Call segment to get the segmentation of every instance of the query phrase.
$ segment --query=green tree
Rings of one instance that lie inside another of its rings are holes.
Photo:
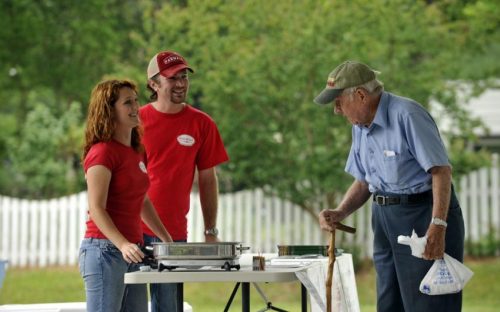
[[[466,147],[475,140],[474,131],[481,124],[468,116],[457,103],[456,88],[450,81],[462,80],[479,92],[498,77],[499,21],[498,6],[495,0],[457,1],[358,0],[348,1],[265,1],[185,0],[162,2],[151,0],[91,0],[75,2],[46,0],[0,1],[0,41],[7,48],[0,50],[0,147],[0,155],[3,165],[0,174],[0,190],[13,189],[7,193],[35,196],[62,195],[82,184],[68,177],[83,175],[76,168],[83,116],[75,117],[73,102],[86,103],[92,87],[99,80],[110,77],[130,77],[145,86],[145,70],[150,57],[159,50],[172,49],[184,54],[196,71],[191,80],[190,102],[212,115],[218,124],[232,160],[222,167],[221,177],[225,191],[264,186],[267,191],[289,199],[315,215],[318,198],[327,196],[330,206],[352,180],[343,170],[350,143],[350,127],[342,118],[332,116],[331,108],[314,105],[312,99],[323,88],[328,74],[334,66],[346,59],[360,60],[381,71],[380,77],[389,91],[413,98],[428,107],[435,99],[444,104],[444,114],[450,116],[463,133],[446,133],[453,165],[464,172],[483,164],[486,156],[468,152]],[[71,112],[73,129],[60,123],[66,112]],[[40,154],[39,165],[28,158]],[[15,177],[2,185],[2,177]],[[84,113],[86,104],[79,107]]]
[[[21,135],[17,138],[11,138],[7,143],[10,158],[12,162],[12,171],[11,182],[15,186],[11,191],[14,196],[37,198],[52,197],[74,193],[80,191],[84,186],[79,164],[80,149],[82,144],[83,130],[81,122],[80,104],[74,102],[67,111],[60,116],[54,115],[43,103],[35,106],[33,110],[29,112],[21,131]]]
[[[10,73],[0,77],[0,88],[9,95],[13,93],[20,94],[21,98],[18,103],[21,115],[29,110],[26,99],[30,90],[42,88],[49,89],[55,96],[57,107],[61,111],[67,109],[72,101],[86,102],[92,86],[106,74],[114,72],[116,66],[128,62],[127,58],[132,56],[127,48],[129,30],[136,26],[134,18],[135,10],[134,1],[110,0],[63,1],[43,0],[38,1],[26,0],[0,1],[0,41],[10,48],[0,51],[0,68],[2,73]]]
[[[443,115],[453,116],[449,132],[445,134],[449,142],[449,151],[454,163],[454,174],[459,177],[481,166],[487,166],[491,163],[489,153],[482,149],[477,151],[474,146],[476,139],[476,130],[481,128],[483,133],[487,133],[488,129],[478,120],[471,117],[469,113],[463,109],[465,103],[479,95],[487,89],[500,87],[500,65],[496,60],[500,52],[500,7],[497,0],[488,0],[468,1],[463,0],[459,1],[436,1],[430,6],[437,8],[441,13],[443,21],[453,45],[448,49],[445,67],[445,77],[447,81],[442,88],[435,90],[433,97],[444,105]]]
[[[175,49],[185,55],[195,68],[192,83],[191,99],[194,104],[209,112],[217,120],[232,161],[222,169],[232,189],[246,187],[265,187],[268,191],[291,200],[313,214],[317,213],[316,203],[321,196],[326,195],[332,207],[337,194],[343,192],[353,179],[343,172],[350,143],[350,128],[342,118],[332,116],[332,108],[313,105],[312,100],[325,84],[327,76],[334,66],[346,59],[362,60],[382,72],[379,78],[384,82],[387,90],[413,98],[428,107],[431,100],[441,93],[452,92],[446,83],[447,79],[457,78],[457,68],[450,62],[456,54],[457,37],[450,29],[450,22],[442,8],[419,1],[305,1],[202,1],[165,4],[160,10],[152,7],[146,12],[144,40],[157,49]],[[477,125],[464,118],[463,122],[469,138],[473,138],[471,130]],[[446,112],[452,116],[463,117],[462,110],[451,109]],[[462,159],[451,154],[455,166]]]
[[[497,0],[455,1],[437,1],[435,5],[442,11],[456,42],[453,59],[453,63],[456,67],[451,67],[450,76],[473,83],[476,88],[475,95],[482,92],[486,87],[500,87],[500,83],[498,79],[500,75],[500,63],[495,61],[500,53],[500,6]]]
[[[78,188],[70,181],[75,174],[82,176],[81,168],[76,174],[71,156],[61,156],[67,149],[66,145],[60,145],[60,141],[69,141],[71,153],[75,153],[75,132],[66,132],[58,134],[55,142],[46,141],[53,133],[46,133],[47,129],[35,129],[28,119],[30,113],[32,119],[45,114],[53,119],[50,124],[37,120],[39,126],[49,126],[59,122],[59,117],[74,109],[73,102],[87,103],[92,87],[105,76],[117,72],[116,68],[126,67],[131,60],[136,60],[135,50],[131,49],[129,33],[141,24],[136,17],[141,14],[134,0],[87,0],[83,1],[45,0],[0,0],[0,41],[3,47],[0,51],[0,111],[1,115],[0,150],[1,167],[0,172],[0,191],[4,194],[36,197],[61,195],[71,191],[80,191],[83,187],[80,182]],[[78,105],[81,111],[77,120],[72,121],[75,126],[83,124],[82,115],[87,105]],[[38,136],[44,133],[50,136],[41,142],[30,140],[30,135]],[[44,155],[45,160],[37,159],[41,164],[47,162],[44,167],[29,159],[33,155]],[[17,143],[6,144],[8,140]],[[55,145],[62,150],[54,150]],[[13,175],[17,179],[7,179]]]

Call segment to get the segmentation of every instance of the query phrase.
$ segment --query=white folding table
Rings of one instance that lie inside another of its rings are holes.
[[[228,304],[230,304],[240,284],[242,287],[242,312],[250,312],[250,283],[292,282],[299,281],[295,273],[306,268],[302,267],[297,268],[275,267],[266,267],[265,271],[252,271],[252,267],[243,266],[240,270],[233,270],[229,271],[221,270],[177,270],[169,271],[165,270],[161,272],[156,271],[144,272],[139,271],[125,274],[124,278],[125,284],[164,283],[177,283],[177,306],[179,311],[182,311],[184,298],[183,291],[183,283],[190,282],[235,282],[236,286],[231,295]],[[301,311],[307,312],[307,290],[301,282]]]

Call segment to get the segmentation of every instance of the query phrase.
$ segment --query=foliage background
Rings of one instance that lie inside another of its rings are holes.
[[[350,143],[350,127],[342,118],[332,116],[332,108],[314,105],[312,99],[323,87],[330,70],[346,59],[359,60],[380,71],[386,90],[415,99],[428,108],[435,99],[444,104],[444,114],[451,116],[460,133],[444,132],[456,177],[487,163],[487,154],[471,148],[475,140],[474,130],[483,126],[476,120],[472,120],[458,105],[457,84],[472,86],[472,97],[488,87],[497,87],[500,70],[500,7],[497,0],[445,0],[439,1],[371,0],[335,1],[298,0],[267,1],[181,0],[164,1],[142,0],[91,0],[81,1],[45,0],[0,0],[0,60],[0,193],[16,197],[43,198],[66,195],[83,190],[85,186],[79,161],[88,96],[95,83],[110,77],[131,78],[140,84],[142,102],[147,103],[145,70],[150,58],[160,50],[171,49],[182,53],[196,72],[191,78],[190,103],[210,114],[217,122],[231,159],[219,172],[222,191],[259,187],[293,201],[314,214],[316,200],[325,196],[331,201],[353,181],[343,171]]]

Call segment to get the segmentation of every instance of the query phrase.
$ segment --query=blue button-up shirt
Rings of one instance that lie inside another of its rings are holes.
[[[435,122],[427,111],[418,102],[383,91],[373,123],[368,127],[354,125],[352,129],[352,144],[345,170],[356,179],[368,183],[370,192],[382,191],[387,193],[406,194],[411,194],[423,192],[431,189],[432,178],[429,169],[436,166],[450,166],[446,151]]]

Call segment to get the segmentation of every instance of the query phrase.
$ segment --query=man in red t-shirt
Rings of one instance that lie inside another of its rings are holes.
[[[189,210],[190,194],[196,168],[198,172],[198,182],[201,206],[204,218],[205,242],[217,242],[218,231],[216,227],[218,200],[218,184],[215,167],[229,159],[215,122],[205,113],[192,107],[185,102],[189,86],[188,73],[193,71],[182,56],[172,51],[165,51],[157,54],[152,58],[147,69],[148,87],[152,93],[151,102],[140,109],[140,116],[144,129],[143,143],[146,149],[147,167],[151,185],[148,194],[163,223],[175,241],[187,241],[187,214]],[[175,284],[151,284],[152,311],[176,311]],[[147,226],[143,225],[145,244],[159,241]]]

